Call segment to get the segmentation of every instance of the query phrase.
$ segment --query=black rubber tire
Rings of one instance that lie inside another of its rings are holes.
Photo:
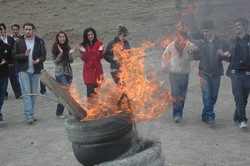
[[[85,121],[81,122],[71,117],[65,121],[65,129],[67,133],[68,138],[72,143],[83,144],[94,144],[103,143],[115,140],[123,136],[128,133],[132,129],[133,125],[131,121],[130,115],[127,113],[123,112],[121,113],[116,115],[112,117],[104,119],[89,121]]]
[[[161,146],[161,144],[159,140],[155,141],[150,141],[136,140],[132,145],[129,150],[117,158],[116,160],[104,162],[97,165],[98,166],[118,166],[116,165],[123,166],[163,166],[165,162],[165,158],[162,153]],[[137,153],[134,149],[133,151],[134,147],[137,151]],[[133,144],[136,143],[138,144]],[[139,149],[138,147],[139,145]]]
[[[72,146],[74,154],[79,163],[83,164],[84,165],[92,165],[101,163],[101,162],[113,160],[119,156],[127,151],[131,145],[132,140],[135,135],[134,131],[133,130],[127,134],[119,139],[109,142],[97,144],[91,144],[87,145],[72,143]]]

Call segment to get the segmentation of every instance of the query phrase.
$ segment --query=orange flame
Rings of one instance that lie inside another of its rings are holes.
[[[166,108],[171,99],[168,89],[162,87],[162,83],[158,81],[156,75],[156,71],[151,66],[150,73],[145,73],[144,68],[144,54],[146,49],[154,47],[155,43],[145,42],[138,48],[133,48],[129,50],[124,50],[123,45],[119,44],[114,45],[113,50],[114,54],[117,58],[121,66],[118,76],[120,79],[120,84],[115,86],[113,80],[109,79],[102,83],[101,88],[97,91],[97,95],[92,98],[92,104],[90,108],[86,103],[88,97],[80,98],[80,97],[76,90],[77,89],[76,85],[71,87],[70,92],[72,96],[81,106],[87,110],[87,116],[84,120],[95,120],[112,116],[119,113],[123,111],[127,111],[133,115],[132,121],[135,122],[151,119],[160,116],[166,112]]]
[[[168,37],[167,37],[160,43],[161,47],[163,47],[164,48],[171,43],[171,39]]]

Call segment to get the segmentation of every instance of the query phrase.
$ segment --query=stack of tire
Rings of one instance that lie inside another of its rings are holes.
[[[112,161],[109,161],[98,164],[95,166],[163,166],[165,162],[165,158],[162,152],[161,145],[160,141],[158,139],[156,140],[147,140],[139,139],[135,139],[132,143],[132,145],[129,150],[120,156],[116,159]]]
[[[78,162],[85,166],[90,166],[100,164],[100,166],[132,165],[140,166],[152,165],[158,166],[163,165],[164,161],[164,158],[161,151],[161,146],[159,141],[143,141],[137,138],[134,130],[132,130],[133,126],[131,119],[129,114],[123,112],[112,117],[104,119],[89,121],[84,121],[82,122],[71,117],[65,121],[65,128],[69,139],[72,143],[73,152]],[[157,161],[153,165],[154,160]]]

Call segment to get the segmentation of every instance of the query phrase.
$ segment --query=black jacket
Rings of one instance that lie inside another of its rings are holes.
[[[14,62],[12,55],[12,50],[10,45],[5,43],[0,39],[0,62],[2,62],[2,59],[5,59],[7,63],[2,65],[0,65],[0,77],[8,77],[9,73],[9,69],[8,65],[11,64],[15,63]]]
[[[113,45],[116,43],[121,42],[123,41],[120,41],[118,36],[116,36],[113,40],[109,42],[105,50],[104,57],[105,60],[110,63],[110,68],[113,69],[118,69],[120,68],[120,64],[115,60],[113,60],[114,56],[113,52],[112,48],[113,50]],[[124,45],[124,49],[130,49],[130,46],[128,41],[126,39],[123,43]]]
[[[246,55],[247,60],[243,60],[246,58],[244,57],[236,57],[235,53],[236,49],[235,50],[236,46],[236,41],[238,37],[234,38],[236,39],[231,39],[229,43],[229,51],[231,54],[231,55],[228,59],[229,64],[226,74],[228,76],[230,76],[232,70],[235,70],[235,72],[248,71],[250,71],[250,38],[249,34],[247,34],[248,40],[249,40],[247,44],[248,46],[248,54]],[[239,65],[244,61],[248,61],[247,62],[244,66],[239,69]]]
[[[27,71],[28,69],[28,57],[24,55],[27,49],[27,48],[24,37],[22,37],[15,42],[13,51],[14,61],[15,59],[18,63],[18,72],[23,71]],[[45,42],[40,39],[41,38],[35,37],[35,41],[33,51],[32,57],[33,55],[33,60],[39,59],[40,62],[39,63],[34,65],[34,73],[36,74],[40,74],[42,69],[42,64],[46,59],[46,49],[44,43]]]
[[[14,38],[8,35],[7,36],[7,40],[8,44],[12,47],[10,48],[13,49],[15,41]]]
[[[198,51],[194,53],[194,60],[199,61],[199,74],[200,76],[204,75],[211,76],[222,76],[224,73],[224,71],[222,63],[223,60],[225,60],[227,59],[221,56],[217,53],[219,49],[224,50],[222,51],[227,51],[227,41],[217,36],[216,35],[213,41],[213,50],[212,59],[210,56],[210,52],[207,44],[209,42],[204,39],[199,40],[196,44],[199,48],[199,50]]]

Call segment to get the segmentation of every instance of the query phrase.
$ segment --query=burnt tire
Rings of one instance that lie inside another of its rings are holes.
[[[133,125],[131,121],[130,115],[124,112],[121,113],[116,115],[112,117],[98,120],[89,121],[85,121],[81,122],[71,117],[65,121],[65,128],[68,138],[72,143],[83,144],[94,144],[103,143],[115,140],[127,134],[132,129]]]
[[[134,131],[133,130],[124,136],[116,140],[104,143],[95,144],[91,144],[87,145],[81,144],[72,143],[72,146],[74,154],[79,163],[83,164],[84,165],[93,165],[101,163],[107,161],[113,160],[119,156],[124,153],[130,148],[132,140],[135,135]]]
[[[118,166],[116,165],[123,166],[149,166],[163,166],[165,162],[165,158],[162,153],[161,146],[161,144],[159,140],[155,141],[146,141],[140,140],[138,139],[133,142],[131,147],[128,150],[128,151],[123,154],[116,159],[116,160],[104,162],[97,165],[100,166]]]

